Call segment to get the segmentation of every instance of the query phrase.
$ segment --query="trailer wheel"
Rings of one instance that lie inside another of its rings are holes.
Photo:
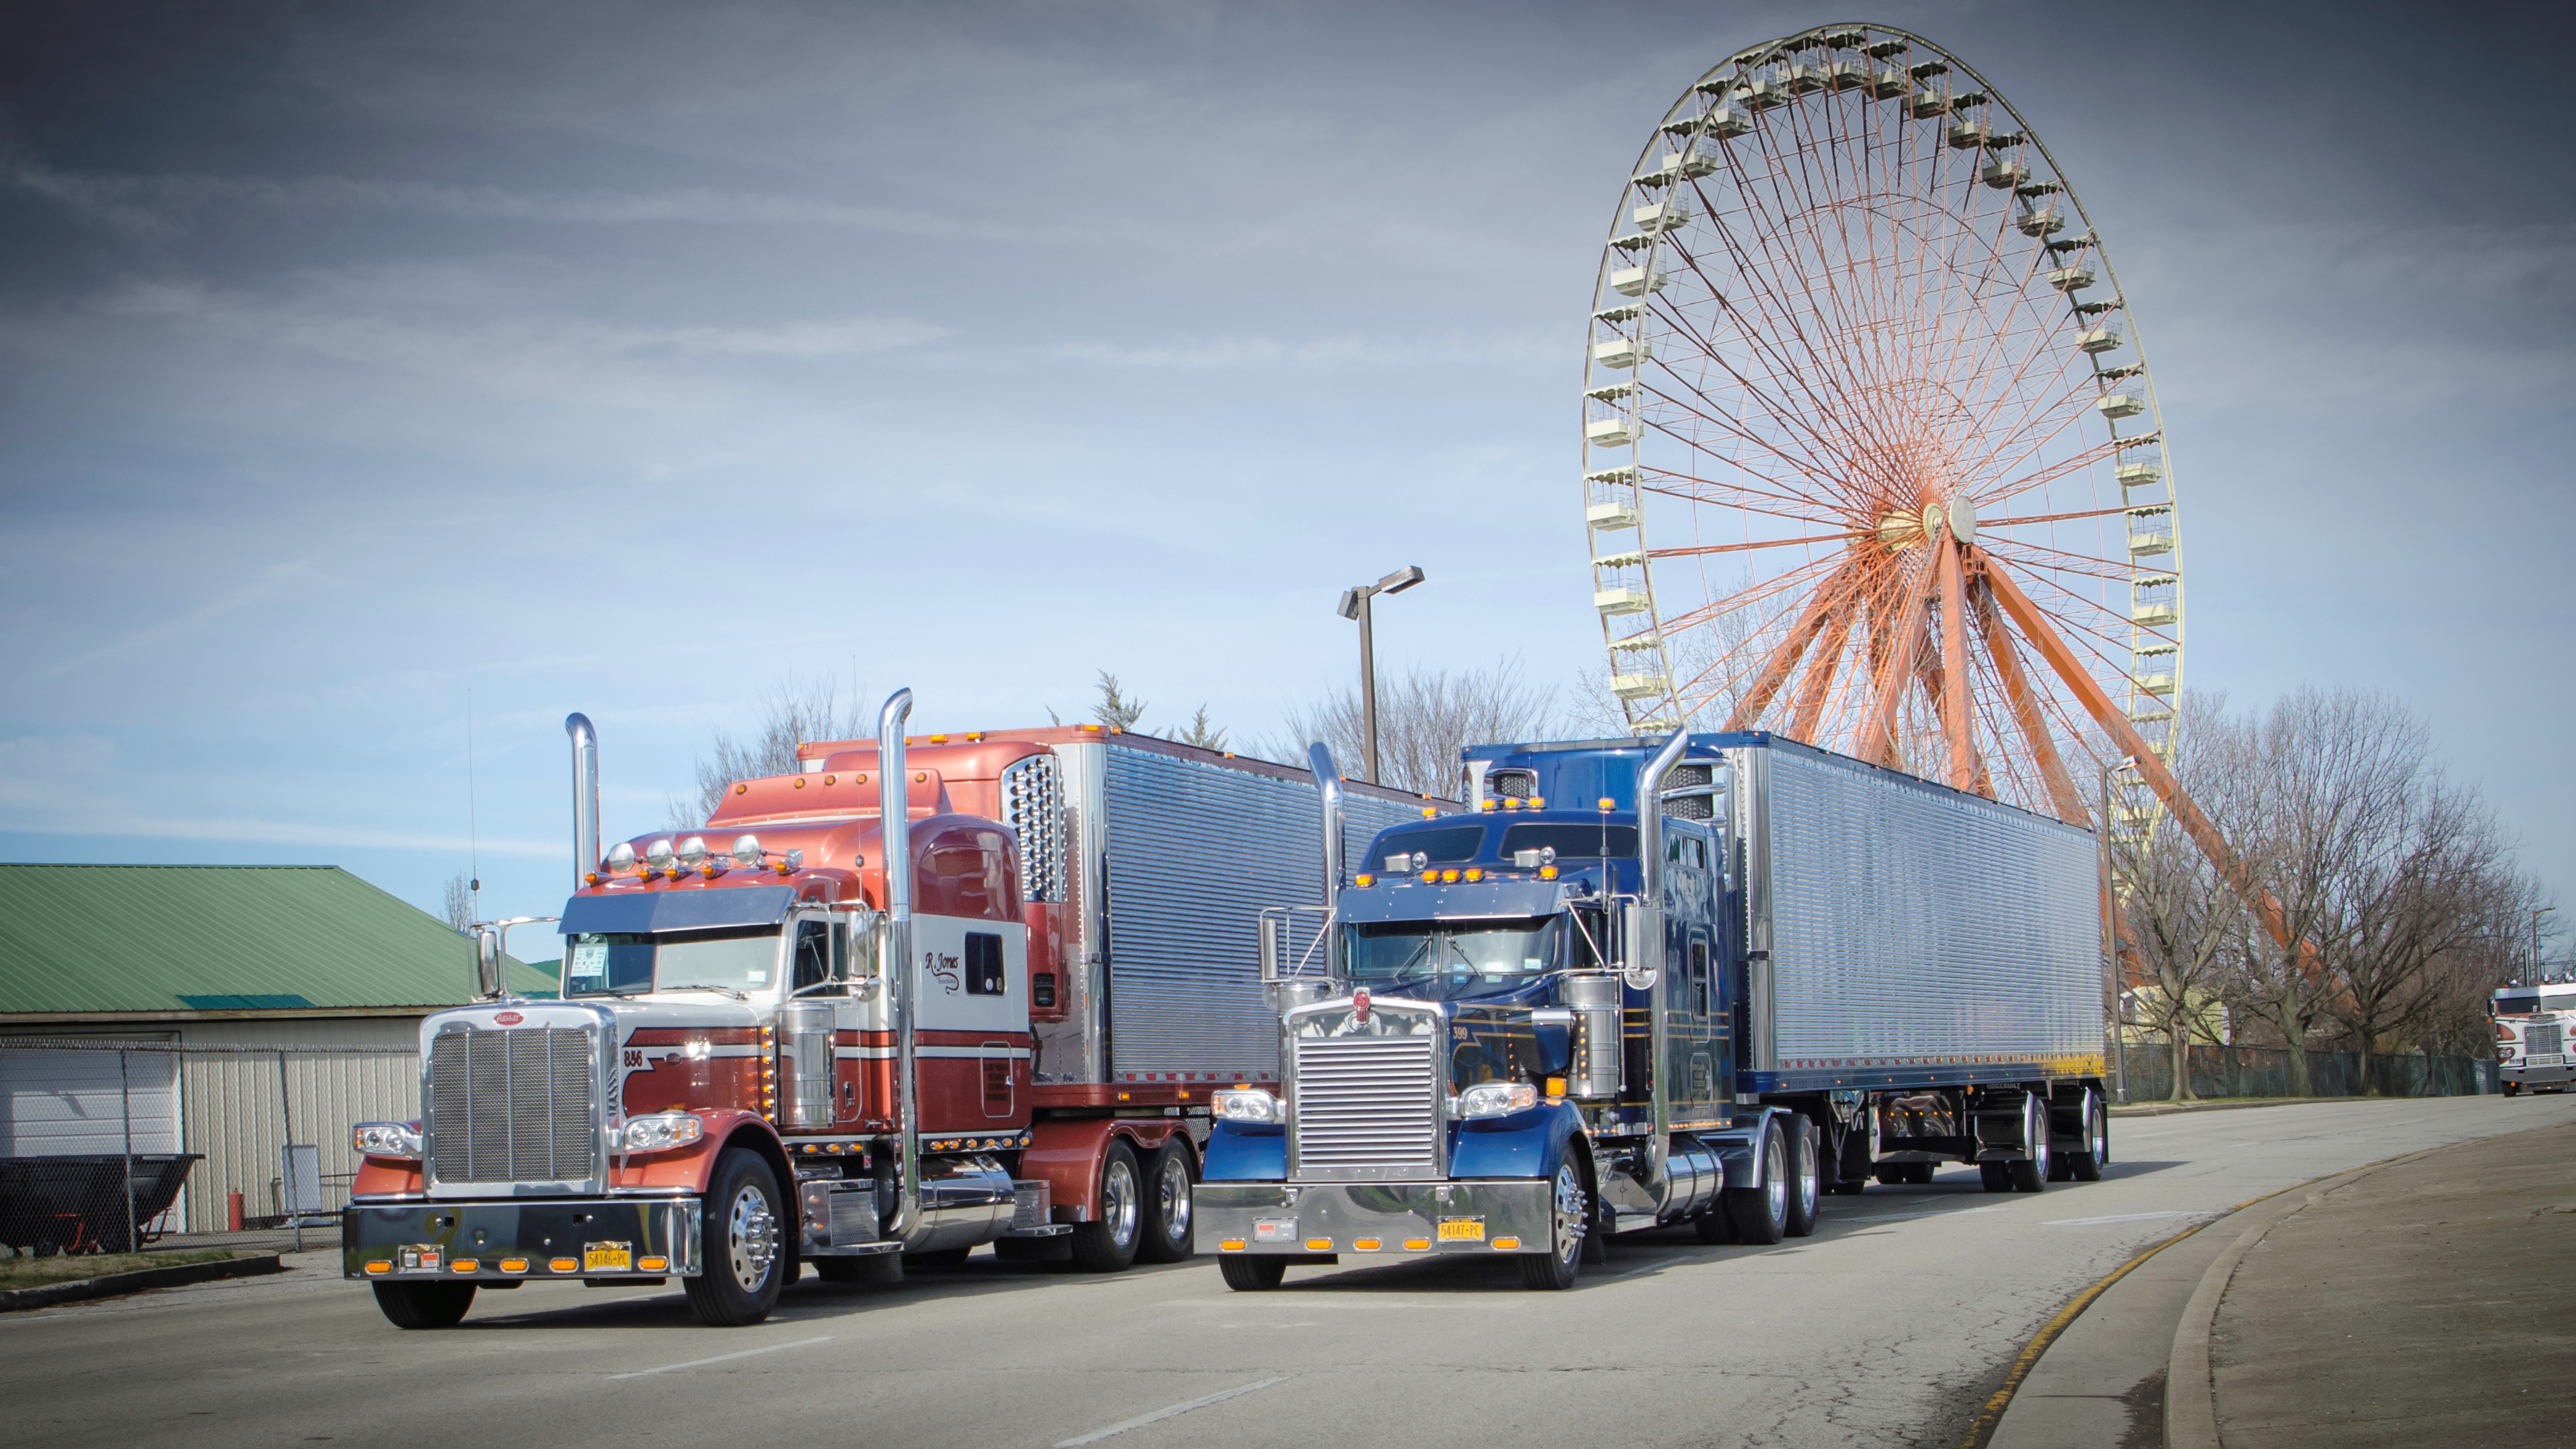
[[[1791,1161],[1784,1228],[1788,1237],[1805,1237],[1812,1234],[1819,1218],[1820,1164],[1818,1158],[1819,1132],[1812,1120],[1801,1115],[1791,1118],[1797,1125],[1788,1136]]]
[[[1544,1251],[1520,1255],[1520,1270],[1524,1288],[1550,1292],[1571,1288],[1579,1275],[1591,1212],[1581,1169],[1570,1153],[1560,1164],[1552,1190],[1550,1243]]]
[[[2026,1093],[2024,1115],[2024,1156],[2007,1164],[2011,1189],[2026,1193],[2043,1192],[2050,1178],[2052,1158],[2049,1112],[2045,1099],[2036,1093]]]
[[[1786,1236],[1790,1193],[1788,1148],[1776,1118],[1765,1124],[1760,1145],[1763,1185],[1757,1188],[1725,1190],[1725,1206],[1739,1241],[1764,1246],[1777,1244]]]
[[[2085,1151],[2067,1154],[2067,1168],[2074,1181],[2099,1182],[2110,1159],[2108,1137],[2107,1110],[2099,1094],[2087,1088],[2083,1106]]]
[[[1145,1173],[1146,1227],[1135,1255],[1139,1261],[1157,1263],[1184,1262],[1195,1254],[1192,1156],[1186,1135],[1176,1132],[1149,1160]]]
[[[1220,1259],[1221,1276],[1230,1290],[1246,1292],[1269,1291],[1278,1288],[1283,1280],[1287,1262],[1281,1257],[1229,1255]]]
[[[765,1320],[777,1301],[786,1257],[782,1242],[786,1227],[773,1170],[755,1152],[732,1147],[720,1157],[702,1215],[701,1250],[702,1274],[682,1279],[689,1305],[709,1326],[744,1326]]]
[[[2511,1097],[2519,1095],[2522,1089],[2520,1083],[2508,1081],[2502,1084],[2502,1096]]]
[[[1104,1153],[1098,1192],[1099,1209],[1093,1221],[1077,1224],[1071,1237],[1072,1260],[1077,1268],[1090,1272],[1118,1272],[1130,1267],[1137,1257],[1145,1206],[1140,1176],[1133,1152],[1124,1141],[1112,1140]]]
[[[476,1295],[475,1283],[397,1283],[379,1282],[372,1285],[377,1303],[386,1318],[401,1330],[435,1329],[453,1326],[465,1316]]]

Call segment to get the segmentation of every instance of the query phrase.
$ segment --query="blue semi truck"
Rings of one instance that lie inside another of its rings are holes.
[[[1332,758],[1318,745],[1312,766],[1325,803],[1326,905],[1267,912],[1261,926],[1261,973],[1281,1027],[1278,1082],[1218,1092],[1197,1201],[1200,1237],[1235,1290],[1274,1288],[1289,1265],[1444,1255],[1514,1256],[1529,1287],[1567,1288],[1614,1234],[1689,1223],[1704,1240],[1773,1243],[1813,1231],[1823,1194],[1928,1180],[1942,1162],[1976,1163],[1988,1191],[2041,1191],[2055,1178],[2098,1179],[2109,1156],[2103,1080],[2105,987],[2094,841],[2089,830],[1771,735],[1748,732],[1469,748],[1467,809],[1387,827],[1345,871]]]

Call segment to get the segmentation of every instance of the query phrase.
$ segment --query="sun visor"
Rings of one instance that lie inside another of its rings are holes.
[[[558,930],[565,935],[665,932],[779,924],[796,896],[795,887],[780,885],[660,892],[642,892],[575,896],[567,902]]]

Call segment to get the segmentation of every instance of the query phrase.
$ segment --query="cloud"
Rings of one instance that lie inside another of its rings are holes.
[[[376,209],[459,219],[611,226],[674,223],[732,226],[820,226],[926,237],[1051,246],[1098,245],[1120,240],[1094,227],[990,221],[918,211],[690,187],[631,192],[533,191],[496,186],[324,175],[277,177],[185,173],[123,174],[66,170],[38,164],[20,164],[6,172],[7,183],[130,235],[160,235],[179,229],[196,214],[224,207],[306,213]]]
[[[314,566],[322,559],[341,552],[336,548],[266,566],[251,580],[178,615],[128,633],[37,674],[38,679],[52,679],[113,656],[178,636],[223,616],[288,591],[292,587],[321,578]]]

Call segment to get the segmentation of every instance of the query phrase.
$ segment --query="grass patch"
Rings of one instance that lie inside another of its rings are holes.
[[[238,1250],[217,1248],[151,1253],[0,1258],[0,1291],[9,1291],[181,1264],[221,1261],[252,1255]]]

